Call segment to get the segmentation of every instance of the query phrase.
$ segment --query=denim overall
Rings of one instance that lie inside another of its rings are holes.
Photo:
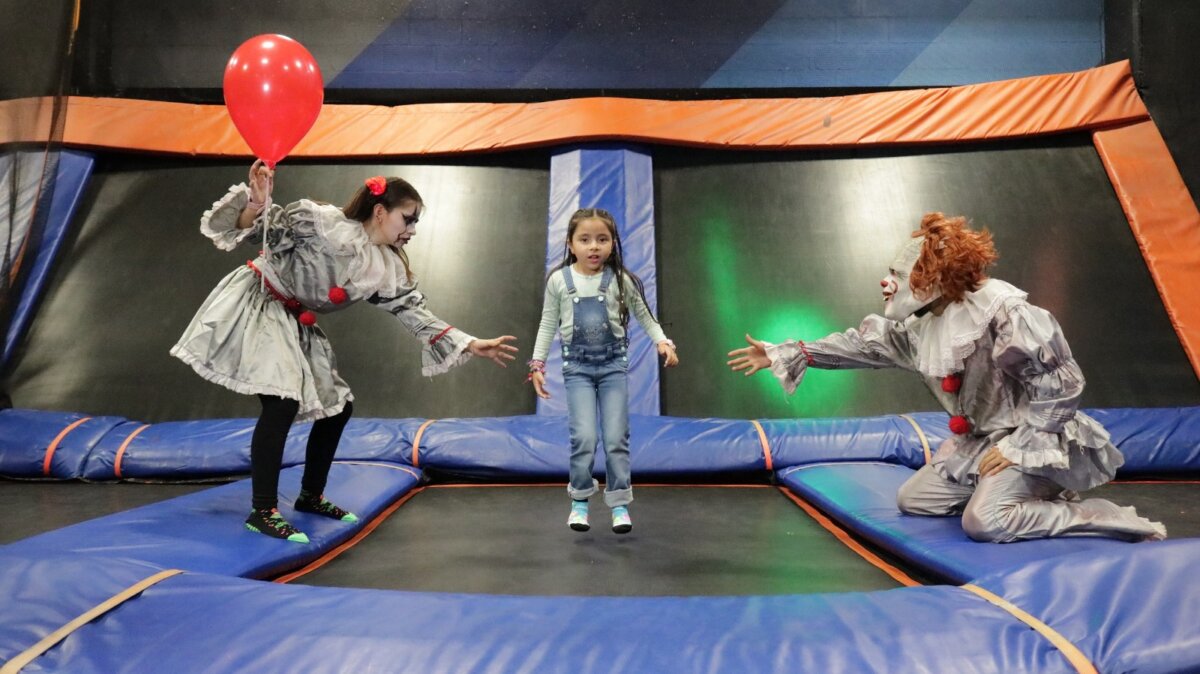
[[[578,297],[569,265],[563,268],[563,277],[573,304],[572,343],[563,345],[563,373],[568,412],[571,449],[569,494],[573,499],[584,500],[595,492],[598,484],[592,475],[599,430],[603,437],[606,455],[606,478],[605,503],[611,507],[628,504],[633,500],[630,471],[627,374],[628,367],[627,340],[616,338],[611,329],[606,294],[614,275],[611,268],[605,267],[597,296]]]

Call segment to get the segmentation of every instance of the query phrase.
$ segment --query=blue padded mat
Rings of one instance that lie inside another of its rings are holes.
[[[411,467],[388,464],[355,464],[338,462],[333,465],[325,494],[361,517],[358,523],[350,524],[292,510],[290,506],[298,493],[302,467],[286,469],[280,475],[280,511],[297,527],[308,534],[311,544],[304,545],[275,539],[245,530],[243,522],[249,511],[250,495],[249,479],[80,523],[13,543],[1,549],[6,553],[30,557],[78,554],[92,558],[134,559],[164,568],[251,577],[269,577],[304,564],[351,537],[371,519],[420,482],[420,473]]]
[[[38,671],[82,673],[206,672],[305,673],[380,672],[446,673],[495,672],[619,672],[624,674],[678,672],[892,672],[1062,672],[1065,662],[1051,644],[998,608],[969,593],[954,587],[909,588],[884,592],[794,596],[613,598],[603,597],[526,597],[378,591],[282,585],[202,574],[187,574],[167,579],[80,630],[36,661]]]
[[[976,584],[1002,597],[1044,621],[1071,642],[1103,672],[1200,672],[1200,622],[1197,615],[1200,599],[1200,539],[1180,540],[1117,546],[1028,563],[1021,568],[980,578]]]
[[[802,466],[779,471],[779,480],[794,492],[818,507],[844,527],[927,572],[951,582],[964,583],[988,574],[1015,569],[1035,561],[1084,551],[1097,552],[1127,548],[1132,544],[1109,539],[1079,537],[1035,540],[1006,544],[977,543],[963,533],[960,517],[923,517],[904,515],[896,507],[896,495],[900,485],[916,471],[905,467],[880,463],[845,463]]]

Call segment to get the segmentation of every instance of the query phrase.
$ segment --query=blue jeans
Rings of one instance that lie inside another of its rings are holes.
[[[628,504],[633,500],[630,467],[627,376],[628,356],[622,355],[606,361],[594,362],[564,361],[563,372],[568,412],[571,452],[569,494],[574,499],[586,499],[596,491],[597,483],[592,474],[599,431],[603,436],[606,455],[606,478],[605,503],[611,507]]]

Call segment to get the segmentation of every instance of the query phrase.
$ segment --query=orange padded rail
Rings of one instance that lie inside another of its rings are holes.
[[[955,87],[898,91],[825,98],[668,101],[602,97],[519,104],[449,103],[398,106],[326,105],[306,138],[290,153],[293,158],[336,157],[342,158],[486,152],[592,140],[624,139],[671,144],[751,149],[785,149],[947,143],[1001,139],[1100,128],[1149,118],[1136,90],[1127,61],[1083,71]],[[250,153],[223,106],[73,96],[69,102],[64,141],[69,146],[195,155],[248,157]],[[0,102],[0,143],[37,140],[24,131],[34,125],[11,122],[47,113],[37,98]]]
[[[1094,132],[1093,140],[1115,190],[1170,319],[1195,372],[1200,376],[1200,213],[1175,165],[1163,138],[1151,120],[1116,128]]]

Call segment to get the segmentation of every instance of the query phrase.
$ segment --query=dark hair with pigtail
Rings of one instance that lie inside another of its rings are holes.
[[[349,202],[342,209],[344,215],[348,218],[365,224],[371,218],[376,205],[382,205],[389,212],[408,203],[415,203],[417,207],[416,215],[420,215],[424,208],[424,202],[415,188],[409,182],[397,177],[382,178],[377,176],[366,180],[352,196]],[[414,281],[408,258],[403,249],[393,247],[403,262],[408,282]],[[377,189],[381,182],[385,187],[379,194],[375,194],[373,187]]]
[[[625,285],[622,280],[623,275],[630,278],[649,313],[649,303],[646,299],[643,283],[639,277],[624,266],[622,247],[615,219],[607,210],[595,208],[583,208],[576,211],[569,220],[563,261],[550,271],[550,275],[559,270],[575,262],[576,258],[571,251],[570,242],[580,223],[588,219],[598,219],[605,224],[613,240],[613,251],[605,264],[613,269],[617,283],[619,303],[619,317],[623,327],[628,327],[629,311],[625,296]],[[657,318],[651,313],[651,318],[657,322]]]
[[[986,271],[998,258],[991,235],[986,228],[979,231],[971,230],[965,217],[948,217],[940,212],[931,212],[922,217],[920,229],[912,234],[913,238],[921,236],[925,237],[920,254],[910,278],[910,284],[917,297],[925,296],[935,288],[940,290],[942,296],[952,302],[961,300],[966,293],[976,291],[987,278]]]

